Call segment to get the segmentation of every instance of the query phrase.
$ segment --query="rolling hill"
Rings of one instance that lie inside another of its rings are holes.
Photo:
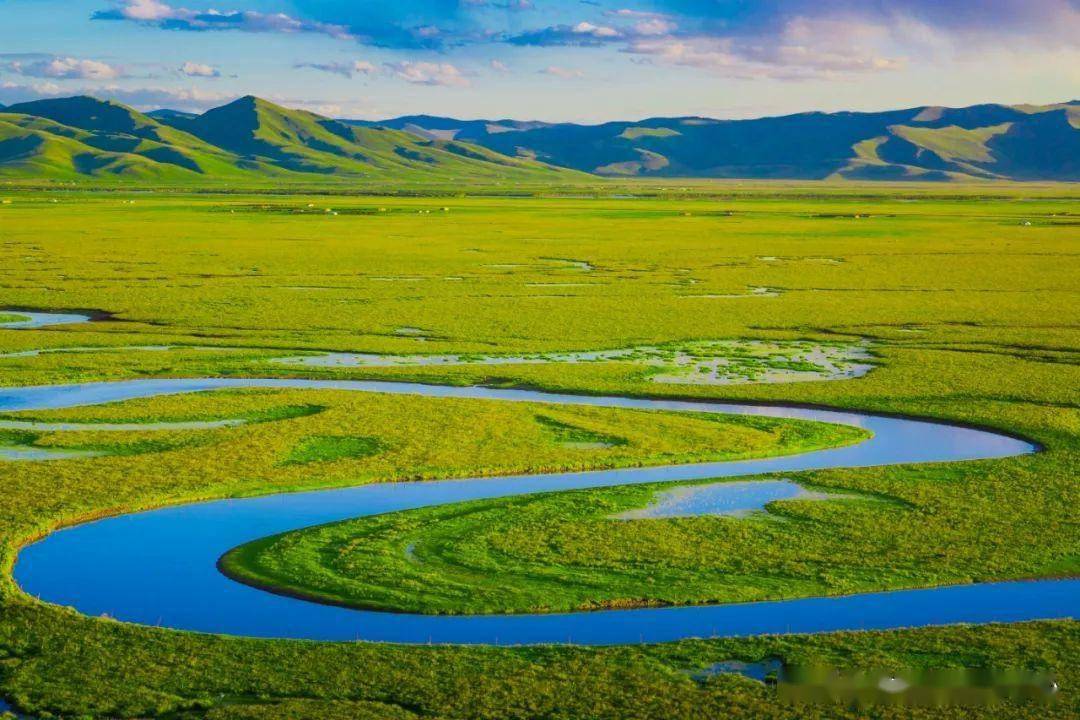
[[[575,179],[581,174],[528,159],[505,156],[483,147],[453,140],[432,140],[399,129],[355,127],[305,111],[288,109],[250,96],[200,115],[163,111],[147,115],[118,103],[83,96],[21,103],[0,111],[0,177],[27,177],[49,179],[92,178],[170,183],[358,180],[384,183],[480,181],[538,182]]]
[[[599,125],[555,124],[501,120],[459,120],[429,116],[408,116],[385,121],[344,121],[359,126],[385,126],[409,131],[423,137],[458,140],[478,144],[500,153],[538,159],[553,164],[602,175],[621,176],[816,179],[958,180],[987,179],[1036,180],[1080,180],[1080,101],[1050,105],[981,105],[962,108],[924,107],[877,113],[809,113],[749,120],[721,120],[699,117],[652,118],[638,122],[612,122]]]

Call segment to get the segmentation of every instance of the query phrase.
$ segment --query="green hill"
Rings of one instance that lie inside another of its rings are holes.
[[[83,96],[18,104],[9,107],[0,116],[0,175],[25,174],[25,167],[36,168],[41,175],[68,177],[88,176],[185,182],[213,177],[225,179],[251,177],[251,172],[238,166],[234,156],[189,134],[163,124],[124,105]]]
[[[121,104],[83,96],[18,104],[0,111],[0,176],[69,179],[86,176],[122,180],[149,180],[168,183],[241,180],[252,181],[368,180],[381,182],[542,181],[574,179],[578,173],[525,159],[507,157],[490,150],[460,142],[428,140],[400,130],[354,127],[305,111],[287,109],[257,98],[246,97],[198,116],[172,112],[147,115]]]

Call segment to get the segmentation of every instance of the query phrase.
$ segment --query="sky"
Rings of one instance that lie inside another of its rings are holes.
[[[143,110],[165,107],[198,112],[247,94],[337,117],[375,119],[422,113],[467,118],[594,122],[686,115],[739,118],[819,110],[879,110],[926,105],[961,106],[985,102],[1050,103],[1080,98],[1080,0],[498,0],[0,0],[0,104],[85,93],[115,99]]]

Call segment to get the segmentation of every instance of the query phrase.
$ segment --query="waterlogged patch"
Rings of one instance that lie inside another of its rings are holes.
[[[136,439],[132,441],[118,440],[95,442],[77,441],[72,445],[49,444],[50,440],[41,432],[5,426],[0,432],[0,461],[44,461],[89,458],[105,456],[131,456],[165,451],[205,444],[204,440],[197,438]],[[64,427],[59,431],[80,430],[87,428]]]
[[[486,263],[481,266],[486,269],[500,271],[511,271],[526,270],[542,272],[566,270],[584,272],[591,272],[597,269],[591,262],[586,260],[571,258],[543,257],[534,262],[524,263],[519,262],[509,263]]]
[[[648,519],[703,516],[707,515],[740,517],[763,510],[768,503],[781,500],[819,500],[844,498],[844,495],[812,491],[794,482],[787,480],[766,480],[762,481],[742,481],[680,487],[657,494],[649,506],[625,512],[614,516],[618,519]]]
[[[34,329],[56,325],[75,324],[89,322],[92,318],[85,314],[23,311],[0,311],[0,328],[9,329]]]
[[[430,332],[421,328],[409,326],[402,326],[394,329],[393,334],[397,336],[415,338],[421,340],[427,340],[430,336]]]
[[[107,454],[101,451],[85,450],[69,450],[28,446],[6,445],[0,445],[0,460],[11,461],[39,461],[73,459],[96,457]]]
[[[509,355],[388,355],[361,353],[338,353],[280,358],[272,362],[323,368],[344,367],[412,367],[535,364],[573,364],[603,362],[624,362],[646,367],[650,381],[663,383],[721,385],[751,383],[778,383],[856,378],[864,375],[873,368],[868,343],[849,344],[802,341],[778,341],[728,340],[724,341],[705,341],[598,351]]]
[[[693,294],[682,294],[677,297],[684,299],[732,299],[755,298],[771,298],[778,297],[782,294],[779,289],[763,286],[748,286],[746,293],[723,293]]]
[[[698,682],[703,682],[720,675],[738,675],[761,682],[775,681],[783,669],[783,662],[777,659],[773,658],[755,662],[748,662],[733,660],[717,662],[695,671],[691,672],[691,677]]]

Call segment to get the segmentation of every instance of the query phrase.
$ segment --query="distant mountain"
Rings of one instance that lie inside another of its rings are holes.
[[[529,159],[504,156],[490,149],[462,142],[427,139],[408,132],[386,128],[355,127],[305,111],[293,110],[250,96],[200,115],[171,111],[144,114],[122,104],[83,96],[21,103],[0,111],[0,176],[69,179],[87,177],[179,183],[210,181],[298,181],[449,182],[474,180],[535,182],[584,178],[574,171],[553,167]]]
[[[425,138],[446,138],[478,144],[500,153],[525,157],[587,172],[611,176],[820,179],[945,180],[996,179],[1031,180],[1080,180],[1080,101],[1050,105],[981,105],[962,108],[924,107],[877,113],[808,113],[779,117],[731,121],[697,117],[652,118],[638,122],[611,122],[599,125],[556,124],[502,120],[459,120],[429,116],[408,116],[385,121],[342,121],[360,127],[384,126],[404,130]]]
[[[536,121],[498,120],[463,120],[427,115],[411,115],[383,121],[341,120],[347,124],[366,127],[390,127],[401,129],[434,139],[470,140],[496,134],[553,127],[555,124]],[[565,127],[578,127],[568,123]]]
[[[190,119],[197,117],[199,113],[193,113],[177,110],[164,108],[146,112],[147,116],[160,121],[166,121],[177,118]]]

